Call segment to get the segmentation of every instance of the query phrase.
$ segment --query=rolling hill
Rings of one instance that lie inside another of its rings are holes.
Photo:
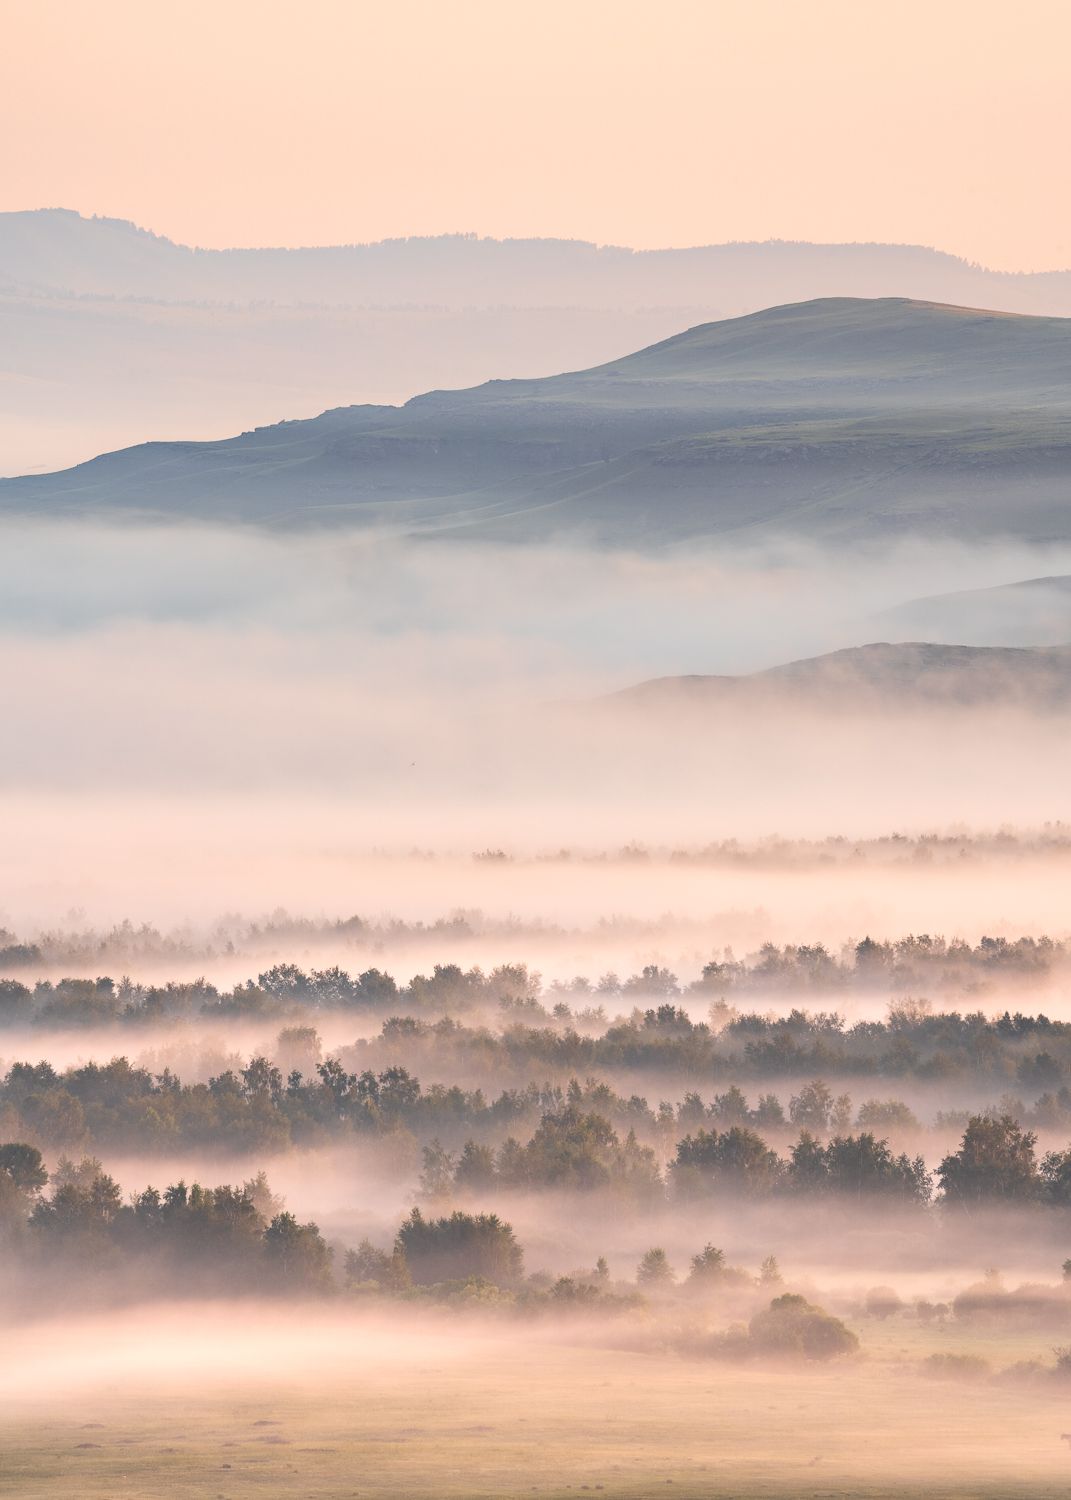
[[[603,704],[661,712],[720,713],[750,709],[841,711],[1014,707],[1051,711],[1071,709],[1071,645],[1043,648],[966,647],[914,642],[901,644],[873,643],[789,663],[743,676],[691,676],[654,679],[600,700]]]
[[[871,617],[873,632],[894,641],[923,639],[965,645],[1052,646],[1071,640],[1071,575],[1058,575],[1014,582],[994,587],[963,590],[908,601]]]
[[[595,365],[700,323],[825,295],[899,296],[1049,315],[1071,315],[1071,272],[1003,275],[923,247],[879,244],[738,243],[644,252],[563,239],[498,240],[466,234],[398,239],[378,243],[284,249],[197,250],[117,219],[41,209],[0,214],[0,475],[52,471],[146,440],[215,439],[286,418],[306,418],[343,403],[397,404],[428,388],[466,386],[509,375],[541,376]]]
[[[838,298],[786,306],[698,327],[594,369],[534,380],[493,381],[468,390],[431,392],[403,405],[343,408],[210,443],[151,443],[109,454],[67,471],[0,482],[0,513],[66,515],[132,514],[278,526],[343,525],[516,541],[579,539],[598,545],[649,548],[719,538],[797,537],[828,543],[900,536],[1011,537],[1037,542],[1071,540],[1071,320],[1017,316],[897,299]]]

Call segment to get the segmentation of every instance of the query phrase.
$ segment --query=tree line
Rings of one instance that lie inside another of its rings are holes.
[[[546,1077],[487,1096],[480,1087],[421,1083],[419,1076],[397,1063],[351,1071],[341,1059],[350,1054],[372,1058],[382,1049],[389,1055],[402,1039],[408,1053],[421,1023],[409,1019],[386,1022],[380,1039],[323,1059],[318,1034],[309,1027],[288,1028],[279,1033],[273,1058],[261,1055],[200,1082],[183,1082],[168,1068],[157,1074],[122,1057],[57,1070],[49,1063],[15,1062],[0,1081],[0,1130],[53,1149],[166,1151],[181,1147],[256,1153],[314,1146],[355,1135],[424,1142],[436,1137],[450,1148],[468,1148],[467,1170],[474,1177],[486,1151],[507,1142],[500,1170],[508,1178],[532,1175],[537,1146],[566,1114],[596,1117],[622,1136],[620,1177],[641,1185],[650,1175],[644,1151],[653,1146],[663,1159],[686,1134],[701,1139],[733,1127],[782,1143],[804,1131],[816,1136],[918,1139],[924,1127],[909,1106],[895,1097],[870,1096],[854,1110],[851,1097],[818,1077],[781,1094],[768,1091],[749,1096],[735,1083],[705,1099],[689,1088],[673,1104],[619,1091],[595,1073],[560,1084]],[[1032,1109],[1005,1092],[993,1112],[1012,1116],[1020,1125],[1071,1132],[1071,1089],[1063,1084],[1039,1094]],[[477,1034],[450,1021],[424,1029],[419,1038],[429,1065],[462,1064],[476,1053]],[[1031,1034],[1018,1017],[985,1024],[986,1051],[991,1065],[1003,1032],[1006,1046],[1022,1048],[1021,1036]],[[1031,1055],[1029,1039],[1014,1073],[1021,1078],[1029,1061],[1038,1080],[1060,1076],[1049,1052]],[[482,1033],[484,1066],[517,1037]],[[629,1029],[636,1035],[664,1029],[656,1012]],[[969,1115],[938,1113],[940,1129],[963,1128]],[[533,1136],[522,1160],[514,1137]],[[541,1071],[547,1062],[541,1050],[528,1066]]]
[[[47,1027],[143,1023],[178,1019],[275,1018],[307,1011],[388,1011],[400,1008],[413,1014],[464,1013],[489,1007],[520,1008],[536,1019],[577,1019],[587,1026],[605,1022],[605,1004],[630,999],[641,1001],[728,996],[811,995],[855,992],[905,994],[914,991],[962,992],[986,982],[1036,981],[1071,963],[1071,944],[1045,937],[984,937],[975,945],[938,935],[912,934],[897,940],[877,941],[867,937],[832,954],[823,943],[779,946],[769,942],[739,960],[728,949],[709,960],[695,981],[683,983],[666,968],[650,964],[625,979],[610,971],[593,981],[582,976],[545,985],[524,963],[501,965],[488,972],[447,962],[400,985],[388,972],[373,967],[353,976],[337,965],[307,971],[291,963],[280,963],[226,991],[204,980],[149,985],[105,976],[39,980],[31,986],[15,976],[48,963],[47,955],[37,944],[14,941],[0,944],[0,1025],[31,1024]]]

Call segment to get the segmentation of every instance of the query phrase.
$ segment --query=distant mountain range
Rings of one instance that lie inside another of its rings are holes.
[[[182,245],[121,220],[46,209],[0,214],[0,285],[23,291],[184,303],[356,307],[410,305],[458,309],[489,306],[606,308],[710,306],[728,315],[777,302],[832,295],[877,296],[893,292],[922,300],[959,301],[1011,311],[1071,316],[1071,270],[1034,273],[999,273],[926,247],[868,243],[747,242],[641,251],[574,240],[548,238],[499,240],[466,233],[324,247],[205,250]]]
[[[922,247],[868,244],[749,243],[642,252],[564,240],[500,241],[462,234],[323,248],[204,251],[180,245],[125,222],[52,209],[0,215],[0,475],[53,469],[145,439],[214,438],[286,417],[306,417],[346,403],[398,403],[427,388],[470,386],[496,376],[539,376],[597,365],[694,325],[785,303],[826,296],[901,297],[1047,315],[1071,315],[1071,271],[1007,276]]]
[[[988,708],[1013,707],[1047,711],[1071,709],[1071,645],[1043,648],[966,647],[913,642],[900,644],[878,643],[851,648],[742,676],[691,676],[654,679],[599,701],[605,705],[648,711],[705,714],[756,709],[872,712],[883,710]]]
[[[822,542],[908,536],[1071,541],[1071,320],[1010,315],[905,300],[836,298],[791,305],[699,327],[594,369],[537,380],[493,381],[469,390],[432,392],[402,405],[347,407],[212,443],[151,443],[109,454],[67,471],[0,482],[0,512],[63,515],[133,514],[282,526],[359,526],[515,541],[583,540],[596,545],[653,548],[713,539],[801,538]]]

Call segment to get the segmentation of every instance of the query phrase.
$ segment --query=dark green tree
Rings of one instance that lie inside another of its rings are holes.
[[[942,1201],[950,1206],[967,1207],[988,1202],[1027,1202],[1037,1199],[1042,1187],[1035,1156],[1036,1136],[1007,1115],[997,1116],[984,1115],[971,1118],[964,1133],[959,1150],[943,1158],[937,1173],[942,1192]]]
[[[16,1142],[0,1145],[0,1172],[7,1173],[17,1188],[24,1192],[36,1193],[48,1183],[48,1173],[43,1164],[41,1152],[32,1145]]]
[[[479,1277],[501,1286],[514,1285],[522,1272],[523,1256],[511,1226],[493,1214],[472,1215],[458,1211],[437,1219],[425,1219],[419,1209],[414,1209],[399,1229],[395,1248],[405,1257],[414,1281],[420,1285]]]
[[[701,1131],[678,1142],[675,1157],[669,1168],[671,1184],[676,1195],[686,1197],[712,1192],[733,1193],[757,1197],[771,1191],[778,1182],[781,1171],[779,1158],[754,1131],[742,1126],[734,1126],[723,1133]]]
[[[280,1291],[322,1292],[329,1290],[332,1284],[331,1265],[331,1252],[314,1222],[300,1224],[292,1213],[283,1213],[274,1218],[263,1235],[265,1259],[269,1285]]]

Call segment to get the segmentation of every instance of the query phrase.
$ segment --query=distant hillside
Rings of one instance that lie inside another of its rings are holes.
[[[901,536],[1014,537],[1035,542],[1071,540],[1071,320],[1018,317],[895,299],[866,301],[839,298],[790,306],[696,328],[606,365],[540,380],[495,381],[469,390],[433,392],[397,406],[352,407],[252,431],[222,442],[145,444],[57,474],[0,482],[0,511],[55,515],[125,513],[289,526],[355,525],[517,541],[570,537],[601,545],[649,548],[716,538],[801,537],[823,542]]]
[[[494,377],[545,375],[593,366],[689,327],[786,303],[827,296],[900,297],[1050,315],[1071,315],[1071,272],[1004,276],[922,247],[768,242],[642,252],[564,240],[501,241],[458,235],[296,250],[196,251],[121,221],[50,209],[0,215],[0,475],[50,471],[144,440],[217,439],[244,429],[354,403],[399,403],[428,388],[471,386]]]
[[[992,272],[953,256],[920,246],[769,241],[641,251],[556,238],[498,240],[465,233],[326,247],[204,250],[181,245],[122,220],[84,217],[65,209],[0,213],[0,286],[90,296],[240,304],[260,302],[360,307],[414,305],[456,309],[488,306],[605,308],[707,306],[724,316],[779,302],[830,296],[903,296],[1057,315],[1071,314],[1071,271],[1013,274]]]
[[[1061,575],[1021,581],[994,587],[961,591],[912,600],[870,617],[876,632],[892,640],[924,639],[964,645],[1049,646],[1071,641],[1071,575]]]
[[[602,703],[662,711],[717,712],[756,708],[782,708],[844,711],[918,708],[1019,707],[1052,711],[1071,709],[1071,645],[1030,649],[950,646],[917,642],[900,644],[874,643],[795,662],[744,676],[692,676],[655,679],[614,695]]]

